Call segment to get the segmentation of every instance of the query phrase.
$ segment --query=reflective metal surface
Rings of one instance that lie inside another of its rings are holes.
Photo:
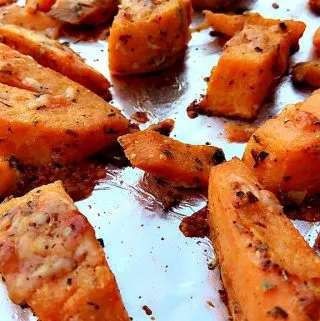
[[[135,320],[141,321],[153,319],[160,321],[198,321],[227,320],[227,313],[218,292],[221,287],[218,269],[210,271],[207,266],[213,256],[212,247],[208,239],[187,239],[181,233],[178,227],[182,217],[190,214],[204,206],[206,200],[200,194],[182,201],[179,207],[165,214],[154,197],[141,188],[142,171],[130,168],[116,169],[109,166],[107,178],[97,187],[91,197],[78,203],[81,212],[86,215],[95,228],[97,236],[104,239],[107,258],[119,284],[124,302],[130,316]],[[173,118],[177,122],[171,136],[184,142],[202,144],[209,142],[223,148],[228,159],[234,156],[242,156],[244,145],[227,143],[223,131],[224,119],[200,116],[195,119],[189,119],[185,108],[195,99],[206,91],[206,83],[204,78],[209,76],[211,68],[217,63],[221,50],[220,40],[209,36],[209,30],[194,34],[183,62],[163,72],[143,77],[111,78],[108,73],[106,43],[78,43],[71,46],[88,60],[87,62],[106,74],[112,83],[113,104],[121,108],[128,117],[136,111],[147,111],[150,121],[141,128],[165,118]],[[259,0],[245,3],[248,7],[268,17],[298,19],[305,21],[309,25],[300,44],[300,51],[292,57],[292,63],[309,59],[314,55],[312,49],[312,35],[320,23],[320,19],[311,13],[306,4],[307,0]],[[303,100],[311,91],[307,89],[295,89],[289,75],[282,78],[275,91],[273,100],[260,111],[258,123],[278,113],[286,104]],[[9,302],[5,289],[1,284],[0,291],[0,321],[27,320],[37,320],[28,309],[23,310]],[[312,246],[320,229],[319,225],[301,222],[294,223]],[[152,315],[147,315],[141,307],[147,305],[152,311]],[[195,15],[194,24],[201,20],[201,15]],[[275,10],[272,6],[275,1],[281,7]]]

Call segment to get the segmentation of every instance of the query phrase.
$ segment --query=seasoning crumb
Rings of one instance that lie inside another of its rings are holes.
[[[97,239],[103,249],[105,247],[104,240],[102,238],[98,238],[100,239]]]
[[[279,4],[277,3],[273,3],[272,6],[274,9],[279,9]]]
[[[212,302],[208,300],[207,303],[207,304],[210,308],[214,308],[215,307],[213,303]]]
[[[144,305],[142,308],[145,312],[147,315],[152,315],[152,311],[148,306]]]
[[[131,119],[132,119],[138,122],[143,124],[149,121],[149,120],[148,116],[146,112],[136,111],[138,112],[136,112],[131,115]]]

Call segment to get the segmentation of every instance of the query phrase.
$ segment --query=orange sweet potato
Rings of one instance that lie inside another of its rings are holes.
[[[24,8],[15,4],[1,8],[0,9],[0,22],[3,24],[11,24],[35,31],[42,32],[47,36],[51,38],[58,38],[61,33],[62,27],[62,23],[50,17],[42,12],[38,12],[31,13]]]
[[[231,39],[226,44],[217,66],[212,71],[208,85],[207,94],[199,106],[204,113],[218,115],[247,118],[251,118],[255,117],[259,108],[265,100],[274,84],[276,78],[284,74],[288,66],[288,60],[291,48],[296,46],[296,42],[298,31],[301,38],[305,28],[305,24],[301,22],[292,22],[290,25],[286,22],[279,22],[276,20],[257,18],[253,17],[253,21],[247,21],[244,28]],[[295,32],[291,32],[295,26]]]
[[[221,269],[222,279],[229,298],[228,304],[233,320],[262,321],[278,320],[299,321],[306,321],[319,320],[320,316],[320,259],[304,240],[284,213],[278,201],[272,193],[262,189],[254,175],[238,158],[213,168],[211,172],[209,184],[209,212],[208,219],[211,231],[211,236]]]
[[[224,125],[224,129],[226,133],[227,138],[230,142],[243,143],[248,142],[253,133],[257,130],[257,126],[252,125],[238,124],[232,123],[228,123]]]
[[[231,15],[219,13],[216,13],[206,10],[203,13],[205,17],[204,22],[198,27],[202,29],[210,27],[216,31],[225,35],[231,37],[242,30],[246,23],[249,24],[258,25],[266,27],[271,27],[283,23],[286,25],[282,25],[282,29],[285,29],[290,39],[293,48],[296,48],[301,37],[306,27],[304,23],[291,20],[269,19],[264,17],[257,13],[245,13],[242,15]]]
[[[8,289],[9,296],[15,304],[28,304],[41,321],[63,321],[72,320],[85,321],[89,320],[96,321],[130,321],[123,305],[115,278],[106,261],[102,247],[96,239],[94,230],[87,220],[78,210],[70,198],[65,192],[60,181],[36,189],[20,198],[12,199],[0,205],[0,271]]]
[[[221,149],[211,146],[191,145],[182,143],[150,130],[146,130],[123,136],[118,139],[120,145],[124,148],[125,154],[133,166],[141,169],[149,173],[154,176],[161,178],[171,183],[176,186],[190,187],[207,186],[208,184],[209,173],[212,166],[219,164],[225,161],[224,153]]]
[[[43,34],[12,25],[0,26],[0,40],[1,42],[26,55],[29,55],[42,65],[50,68],[64,75],[86,87],[102,97],[109,97],[110,94],[108,90],[110,84],[106,78],[100,73],[91,67],[87,65],[83,59],[67,46],[60,44],[60,42],[56,40],[50,39]]]
[[[42,66],[29,56],[24,55],[1,43],[0,44],[0,82],[12,86],[42,94],[44,93],[63,97],[71,101],[93,109],[97,108],[101,108],[106,110],[108,114],[115,113],[119,114],[119,111],[114,107],[110,105],[103,99],[86,88],[57,72]],[[128,121],[124,120],[124,126],[126,126],[127,122]]]
[[[320,0],[309,0],[309,5],[311,9],[312,10],[318,13],[320,12]]]
[[[320,49],[320,28],[318,28],[315,33],[313,37],[313,44],[315,48],[319,53]]]
[[[311,60],[313,61],[299,63],[294,66],[291,72],[293,78],[295,82],[308,84],[314,87],[319,88],[320,88],[320,61],[316,60]]]
[[[303,102],[293,105],[289,105],[280,115],[273,119],[269,120],[256,131],[248,143],[244,156],[244,161],[255,173],[265,189],[269,190],[278,195],[285,193],[294,201],[297,197],[301,202],[304,198],[320,192],[320,177],[316,174],[320,165],[320,152],[319,148],[320,142],[320,112],[319,107],[320,95],[320,91],[315,91],[310,97]]]
[[[45,12],[57,20],[77,25],[82,24],[92,24],[94,25],[109,21],[114,14],[116,13],[118,2],[117,0],[87,0],[83,1],[75,0],[27,0],[27,7],[30,12],[34,12],[38,10]]]
[[[113,23],[110,31],[109,44],[109,65],[111,73],[120,75],[152,72],[166,67],[182,57],[184,53],[190,38],[189,25],[191,21],[191,12],[192,10],[190,0],[161,0],[156,2],[129,0],[123,0],[121,8]]]
[[[70,100],[64,97],[37,93],[0,84],[0,155],[5,158],[14,154],[21,162],[34,165],[43,164],[53,161],[58,161],[65,164],[79,161],[108,146],[115,144],[117,137],[126,133],[128,129],[128,121],[115,109],[108,105],[98,107],[94,105],[84,105]]]

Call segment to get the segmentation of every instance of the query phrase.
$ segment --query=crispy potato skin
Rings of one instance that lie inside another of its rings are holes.
[[[190,0],[176,0],[146,1],[126,0],[122,2],[122,6],[112,25],[108,42],[109,46],[109,67],[112,74],[117,75],[122,75],[146,73],[158,70],[163,69],[172,64],[183,56],[190,37],[189,25],[191,21],[191,14],[192,10]]]
[[[149,173],[154,176],[161,178],[171,183],[176,186],[190,187],[207,186],[208,184],[209,173],[212,166],[219,164],[225,160],[222,150],[212,146],[191,145],[182,143],[150,130],[146,130],[123,136],[118,139],[119,142],[124,149],[126,157],[128,158],[133,166],[141,169]]]
[[[114,0],[86,0],[82,1],[68,0],[27,0],[27,8],[30,12],[34,12],[38,10],[45,12],[49,15],[58,20],[68,23],[77,25],[84,24],[91,24],[95,25],[109,21],[116,12],[118,3],[118,1]]]
[[[319,320],[320,314],[320,296],[317,290],[320,280],[320,259],[304,240],[289,220],[284,214],[278,201],[272,193],[262,189],[254,175],[238,158],[231,161],[215,167],[211,170],[209,186],[209,212],[208,219],[211,231],[211,236],[218,258],[221,270],[222,279],[228,294],[230,311],[234,320],[239,321],[266,321],[283,319],[293,321],[304,321]]]
[[[42,34],[13,25],[0,26],[0,41],[25,55],[28,55],[32,57],[39,63],[44,66],[52,69],[83,85],[97,94],[103,97],[111,97],[108,89],[110,85],[107,79],[100,73],[85,63],[84,60],[68,47],[61,44],[59,41],[51,39]]]
[[[64,97],[44,94],[39,94],[9,86],[0,83],[0,89],[2,93],[0,97],[0,134],[1,138],[0,147],[0,156],[7,157],[14,155],[22,162],[35,165],[46,164],[52,161],[58,161],[64,164],[82,160],[105,147],[115,144],[117,138],[128,131],[128,121],[116,109],[112,110],[109,105],[98,108],[94,104],[90,106],[72,102]]]
[[[291,23],[268,19],[265,20],[259,16],[253,15],[246,23],[244,28],[231,39],[226,44],[217,66],[212,70],[206,95],[199,107],[206,113],[216,115],[245,118],[249,119],[255,117],[259,108],[265,100],[274,84],[276,78],[284,74],[287,69],[289,56],[291,47],[295,47],[297,43],[297,33],[301,37],[305,27],[304,23],[300,22]],[[290,31],[296,29],[293,33]],[[225,95],[226,91],[229,95]]]
[[[17,304],[27,303],[42,321],[92,320],[100,321],[105,320],[128,321],[129,319],[122,303],[119,291],[114,277],[106,262],[103,250],[97,240],[93,229],[85,217],[78,210],[59,182],[35,189],[21,198],[12,199],[0,205],[0,271],[6,283],[11,300]]]
[[[296,83],[304,83],[312,86],[316,88],[320,88],[320,61],[316,60],[311,60],[313,61],[299,63],[294,66],[291,72],[293,79]]]
[[[42,32],[47,36],[54,39],[58,38],[61,33],[62,27],[62,23],[50,17],[44,13],[39,11],[31,13],[25,8],[19,6],[15,4],[1,8],[0,9],[0,22],[3,24],[10,24],[19,26],[28,29],[40,32]]]
[[[257,130],[249,141],[243,157],[244,161],[255,173],[265,189],[269,190],[278,195],[284,193],[300,193],[302,198],[310,196],[320,191],[320,179],[317,173],[320,163],[320,152],[319,148],[320,142],[320,128],[319,124],[320,116],[319,107],[320,91],[315,91],[310,97],[303,102],[294,105],[290,105],[277,117],[268,121]]]

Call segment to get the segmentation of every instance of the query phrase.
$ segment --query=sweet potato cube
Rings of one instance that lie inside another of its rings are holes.
[[[222,150],[213,146],[190,145],[177,141],[151,130],[145,130],[123,136],[118,139],[120,145],[124,148],[125,154],[133,166],[143,170],[154,176],[161,178],[171,183],[176,186],[189,187],[207,186],[208,182],[209,174],[211,167],[226,161]]]
[[[299,63],[294,66],[291,72],[294,81],[298,83],[304,83],[312,86],[316,88],[320,88],[320,60],[311,60],[313,61]]]
[[[126,133],[128,128],[128,121],[115,109],[110,109],[110,105],[98,107],[94,105],[85,105],[73,102],[63,97],[37,93],[0,84],[0,156],[5,157],[13,155],[22,162],[36,165],[56,161],[66,164],[81,160],[106,147],[115,144],[117,137]]]
[[[265,189],[269,190],[280,196],[284,193],[288,193],[288,197],[292,196],[301,195],[301,201],[306,197],[311,196],[316,193],[320,192],[320,178],[317,174],[320,164],[320,112],[319,108],[320,96],[320,91],[315,91],[310,97],[303,102],[293,105],[289,105],[280,115],[273,119],[269,120],[256,131],[248,143],[244,156],[244,162],[253,170]]]
[[[173,63],[183,56],[188,42],[190,38],[189,25],[191,21],[191,12],[192,10],[190,0],[162,0],[155,2],[149,2],[133,0],[123,0],[120,11],[114,20],[110,31],[109,44],[109,67],[112,74],[124,75],[127,74],[137,74],[151,72],[164,68]]]
[[[31,56],[39,63],[44,66],[52,69],[83,85],[97,94],[103,97],[110,97],[109,89],[109,81],[100,73],[85,63],[83,59],[68,47],[59,43],[59,41],[51,39],[40,33],[36,32],[12,25],[0,26],[0,41],[5,44],[15,49],[23,54]]]
[[[288,59],[293,42],[294,37],[285,22],[276,23],[270,26],[270,19],[263,23],[259,17],[258,24],[254,24],[247,22],[243,30],[238,33],[230,40],[226,44],[217,66],[212,70],[208,86],[207,94],[204,99],[200,104],[201,109],[208,114],[246,118],[251,118],[255,117],[259,108],[265,100],[274,84],[276,78],[282,75],[287,70],[288,64]],[[298,22],[299,31],[301,24]]]
[[[77,25],[84,24],[92,24],[94,25],[109,21],[114,14],[115,14],[117,9],[118,1],[114,0],[88,0],[84,1],[74,0],[27,0],[27,9],[31,12],[41,11],[45,12],[52,17],[60,21],[68,23]]]
[[[15,304],[27,304],[42,321],[74,320],[85,321],[89,320],[96,321],[128,321],[129,319],[122,302],[114,276],[107,263],[100,243],[96,240],[94,230],[87,220],[78,210],[70,198],[65,192],[60,182],[36,188],[21,198],[12,199],[0,205],[0,271],[7,287],[10,298]]]
[[[233,320],[263,321],[278,320],[293,320],[297,321],[318,320],[320,313],[320,295],[318,289],[320,278],[320,259],[306,242],[283,212],[282,208],[274,195],[262,188],[252,172],[237,158],[212,168],[209,184],[209,213],[208,218],[213,244],[217,254],[223,282],[228,295],[228,304]]]
[[[37,12],[30,13],[25,7],[21,7],[15,4],[1,8],[0,9],[0,22],[3,24],[10,24],[19,26],[28,29],[40,32],[42,32],[47,36],[54,39],[58,38],[61,32],[62,27],[62,23],[54,19],[42,12],[37,11]]]

